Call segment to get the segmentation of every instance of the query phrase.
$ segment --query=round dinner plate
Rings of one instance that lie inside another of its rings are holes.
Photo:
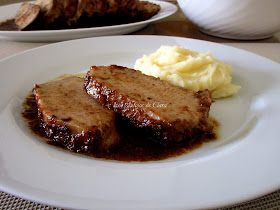
[[[127,36],[100,37],[61,42],[30,50],[5,59],[0,61],[0,99],[0,189],[8,193],[30,200],[49,205],[68,208],[85,209],[153,209],[157,208],[168,209],[180,208],[184,209],[211,208],[234,204],[258,197],[271,192],[280,188],[280,170],[279,166],[280,158],[280,127],[279,123],[280,115],[279,107],[280,101],[280,64],[252,53],[220,44],[184,38],[159,36]],[[211,51],[214,57],[231,65],[233,69],[233,84],[243,86],[237,95],[230,97],[216,100],[211,107],[210,115],[217,119],[221,123],[218,140],[206,143],[199,148],[185,155],[160,161],[140,162],[122,162],[97,159],[59,149],[46,143],[38,137],[32,134],[21,116],[22,102],[32,89],[34,84],[42,83],[65,73],[70,74],[87,71],[93,65],[106,65],[115,64],[133,68],[136,59],[155,51],[162,45],[173,45],[185,46],[194,51],[203,52]]]
[[[98,27],[86,28],[73,29],[57,30],[49,30],[27,31],[0,31],[0,39],[16,41],[33,42],[49,42],[62,41],[81,38],[93,37],[100,36],[119,35],[131,33],[141,29],[145,27],[150,23],[167,17],[173,14],[177,11],[177,6],[171,3],[157,0],[147,0],[150,2],[160,5],[161,8],[159,12],[151,18],[147,20],[133,23],[117,25],[109,26]],[[13,4],[5,6],[0,6],[0,23],[9,19],[13,19],[16,15],[17,11],[21,4],[21,3],[17,4]]]

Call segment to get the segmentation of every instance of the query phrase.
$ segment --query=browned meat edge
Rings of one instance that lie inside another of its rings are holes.
[[[53,140],[53,142],[72,151],[82,153],[90,154],[96,151],[107,150],[111,148],[111,145],[104,145],[104,138],[112,138],[112,136],[107,136],[112,134],[115,139],[114,141],[116,142],[120,141],[118,135],[114,135],[115,133],[114,126],[109,127],[106,129],[106,133],[102,133],[98,127],[94,127],[93,129],[86,132],[75,134],[66,126],[68,125],[63,125],[58,122],[57,117],[53,115],[49,117],[47,122],[44,122],[43,118],[43,114],[44,108],[38,105],[38,101],[39,99],[35,89],[39,87],[39,85],[35,85],[33,92],[37,104],[38,112],[38,116],[41,122],[41,126],[44,128],[46,136]],[[66,122],[72,119],[59,119]],[[114,123],[116,122],[111,122]]]
[[[170,122],[163,120],[161,122],[153,120],[142,107],[137,105],[137,101],[130,98],[124,93],[118,91],[109,86],[107,86],[105,82],[99,82],[97,78],[92,76],[89,71],[87,74],[85,81],[85,88],[88,94],[92,96],[103,105],[128,119],[133,124],[144,131],[147,137],[154,141],[164,144],[174,143],[178,143],[186,141],[195,141],[196,139],[215,135],[213,130],[213,126],[210,122],[208,118],[210,107],[213,101],[210,96],[210,92],[208,90],[195,92],[193,96],[199,99],[198,109],[201,113],[201,117],[199,123],[196,125],[189,124],[185,125],[180,122]],[[151,80],[155,82],[162,82],[167,84],[165,85],[170,85],[170,84],[157,78],[151,77]],[[132,103],[135,106],[114,106],[115,103],[122,104]],[[126,70],[129,68],[113,65],[107,68],[114,68]],[[150,77],[146,75],[143,74],[143,77]],[[100,67],[93,66],[92,69]],[[135,71],[132,68],[128,70]]]

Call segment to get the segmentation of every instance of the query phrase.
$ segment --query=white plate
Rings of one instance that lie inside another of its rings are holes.
[[[61,41],[82,38],[101,36],[118,35],[126,34],[134,32],[141,29],[145,27],[150,23],[164,18],[169,16],[173,14],[177,11],[177,6],[171,3],[162,1],[154,0],[148,0],[151,2],[160,5],[161,7],[160,11],[156,15],[151,18],[147,20],[133,23],[110,26],[98,27],[76,29],[56,30],[27,31],[0,31],[0,39],[16,41],[35,42],[48,42]],[[9,5],[0,7],[0,22],[10,19],[14,18],[18,9],[21,4],[13,4]]]
[[[1,85],[0,96],[0,188],[4,191],[31,200],[50,205],[80,209],[114,209],[135,208],[139,209],[170,208],[180,208],[187,209],[216,207],[233,204],[257,197],[273,191],[280,188],[280,170],[279,166],[280,158],[280,128],[279,124],[280,114],[279,108],[280,100],[280,64],[254,54],[235,48],[209,42],[182,38],[159,36],[115,36],[84,39],[58,43],[27,51],[0,61],[0,81]],[[75,73],[88,70],[91,65],[102,65],[117,64],[133,68],[135,60],[145,54],[152,53],[162,45],[177,45],[186,46],[193,50],[201,52],[212,51],[213,56],[233,66],[233,83],[243,86],[237,96],[215,101],[210,112],[221,124],[220,140],[204,144],[201,148],[182,156],[161,161],[140,163],[134,162],[128,163],[95,159],[61,150],[47,144],[31,134],[20,114],[22,102],[35,83],[41,83],[65,73]]]

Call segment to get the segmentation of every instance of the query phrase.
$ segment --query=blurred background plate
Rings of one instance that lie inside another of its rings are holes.
[[[55,30],[28,31],[0,31],[0,39],[16,41],[35,42],[48,42],[61,41],[82,38],[101,36],[118,35],[126,34],[134,32],[141,29],[145,27],[150,23],[164,18],[169,16],[173,14],[177,11],[177,6],[171,3],[162,1],[150,0],[148,1],[160,5],[161,9],[156,15],[151,18],[147,20],[133,23],[117,25],[109,26],[98,27],[86,28],[75,29]],[[21,4],[20,3],[16,4],[13,4],[0,7],[0,22],[6,21],[7,19],[11,19],[15,17],[17,11]]]

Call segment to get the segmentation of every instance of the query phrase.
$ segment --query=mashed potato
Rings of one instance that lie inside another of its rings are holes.
[[[212,98],[220,98],[230,96],[237,93],[241,86],[231,84],[232,77],[231,76],[232,70],[230,66],[220,61],[213,58],[210,52],[204,53],[200,53],[192,51],[187,48],[178,46],[170,47],[172,46],[161,46],[157,51],[149,55],[145,55],[136,61],[134,68],[147,75],[158,77],[171,83],[174,85],[183,87],[187,89],[192,89],[196,91],[208,89],[211,93]]]

